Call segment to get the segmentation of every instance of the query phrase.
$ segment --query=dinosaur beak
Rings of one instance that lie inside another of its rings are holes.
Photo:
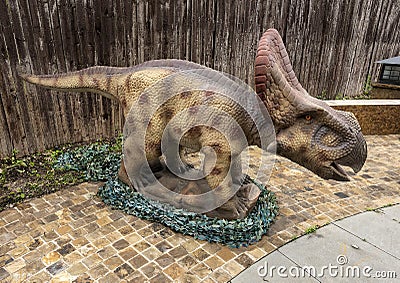
[[[359,172],[362,168],[365,163],[367,156],[367,144],[361,132],[356,133],[356,142],[351,152],[345,156],[337,160],[336,159],[336,163],[342,165],[351,167],[355,173]]]
[[[332,174],[331,178],[338,181],[350,181],[350,178],[346,171],[336,162],[334,161],[329,165],[330,171],[331,169]]]

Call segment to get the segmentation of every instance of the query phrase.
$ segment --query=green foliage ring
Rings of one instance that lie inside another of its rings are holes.
[[[80,147],[62,154],[55,165],[60,168],[79,170],[85,172],[87,180],[92,181],[107,180],[106,184],[99,188],[98,194],[107,205],[143,219],[158,222],[177,232],[195,237],[197,239],[221,243],[234,247],[247,246],[260,240],[262,236],[266,234],[278,211],[275,194],[262,185],[252,180],[261,190],[259,198],[251,213],[245,219],[228,220],[218,219],[176,208],[170,205],[151,200],[138,193],[133,191],[127,186],[115,178],[121,159],[120,153],[116,153],[111,146],[97,143],[87,146]]]

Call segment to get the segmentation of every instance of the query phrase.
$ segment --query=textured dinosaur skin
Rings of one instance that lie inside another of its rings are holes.
[[[348,180],[348,175],[338,164],[351,166],[354,171],[359,171],[365,162],[366,154],[366,144],[362,136],[360,127],[352,113],[336,111],[323,102],[309,96],[299,83],[293,71],[285,48],[281,38],[276,30],[270,29],[261,38],[255,62],[255,73],[256,91],[268,110],[274,123],[277,139],[277,152],[327,179]],[[231,146],[221,133],[209,127],[202,126],[196,127],[184,134],[180,142],[180,147],[191,152],[207,147],[213,149],[217,156],[215,166],[208,169],[205,161],[203,170],[210,173],[200,181],[186,182],[184,186],[177,185],[181,181],[166,170],[160,161],[161,151],[160,146],[161,136],[165,127],[176,113],[188,108],[203,105],[206,97],[208,103],[229,113],[241,127],[249,145],[260,145],[259,135],[254,131],[254,125],[245,110],[234,104],[230,100],[209,91],[193,91],[175,96],[164,104],[151,118],[146,136],[145,151],[147,160],[152,171],[165,186],[182,194],[194,194],[202,191],[205,183],[213,190],[218,191],[217,198],[224,199],[232,184],[241,184],[244,178],[240,165],[240,154],[245,147],[241,145]],[[139,114],[135,115],[130,112],[133,105],[139,105],[145,109],[158,97],[141,96],[144,90],[172,74],[186,70],[205,69],[202,65],[180,60],[159,60],[147,62],[131,68],[94,67],[75,72],[56,75],[20,75],[25,81],[41,86],[66,91],[91,91],[119,101],[122,107],[125,117],[130,119],[133,127],[140,127],[144,122]],[[259,189],[253,184],[243,183],[238,192],[218,208],[206,214],[210,216],[229,219],[243,218],[250,212],[259,195]],[[135,179],[129,178],[123,161],[119,173],[120,179],[134,188],[146,188],[147,183],[144,175]],[[181,200],[167,198],[162,200],[178,207]],[[228,171],[228,164],[233,164],[233,172]],[[227,182],[221,183],[227,175]],[[175,128],[179,131],[179,122]]]

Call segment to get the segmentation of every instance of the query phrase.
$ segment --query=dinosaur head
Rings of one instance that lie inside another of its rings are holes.
[[[341,165],[352,167],[354,172],[360,171],[366,159],[367,153],[367,146],[359,125],[354,115],[349,112],[339,111],[329,107],[326,103],[311,96],[302,87],[294,73],[286,50],[279,33],[273,29],[269,29],[262,37],[259,43],[255,64],[255,77],[256,91],[268,109],[276,130],[277,153],[299,164],[325,179],[333,179],[341,181],[349,180],[348,175]]]

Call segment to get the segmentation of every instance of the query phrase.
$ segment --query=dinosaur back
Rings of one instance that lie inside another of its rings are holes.
[[[29,83],[35,84],[43,87],[62,91],[85,92],[95,92],[112,99],[120,100],[121,99],[120,95],[126,93],[120,92],[122,84],[128,86],[133,82],[129,81],[134,79],[131,75],[141,71],[148,70],[150,73],[156,69],[167,69],[173,72],[194,69],[200,69],[204,67],[195,63],[181,60],[154,60],[132,67],[119,67],[97,66],[84,69],[79,71],[50,75],[36,75],[19,73],[19,76]]]

